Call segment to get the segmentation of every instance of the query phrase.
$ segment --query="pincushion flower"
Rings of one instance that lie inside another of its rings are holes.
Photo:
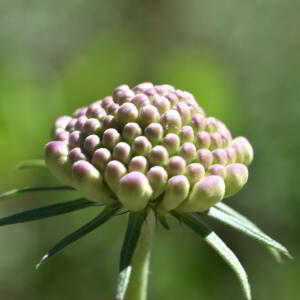
[[[246,273],[235,255],[205,222],[207,218],[213,218],[246,234],[267,246],[278,259],[281,254],[289,256],[288,251],[281,245],[262,232],[258,227],[225,204],[223,200],[239,192],[248,181],[248,167],[253,159],[253,148],[245,137],[233,137],[225,124],[216,118],[207,116],[191,93],[179,90],[170,85],[154,85],[148,81],[131,88],[127,85],[122,85],[114,89],[112,95],[96,101],[88,106],[77,109],[72,116],[63,116],[56,119],[52,131],[52,140],[45,145],[45,164],[54,175],[66,185],[61,187],[28,188],[11,191],[2,195],[2,198],[29,191],[64,189],[75,189],[83,197],[73,201],[47,206],[0,219],[0,225],[4,225],[33,220],[69,212],[87,207],[104,208],[95,219],[62,240],[44,256],[38,266],[70,244],[98,227],[115,215],[125,213],[129,214],[128,225],[121,253],[120,266],[120,275],[116,299],[145,299],[151,241],[156,218],[165,229],[169,229],[168,218],[174,217],[198,233],[225,260],[238,276],[247,299],[252,298]]]

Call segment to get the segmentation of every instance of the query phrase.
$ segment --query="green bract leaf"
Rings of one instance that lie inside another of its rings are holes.
[[[44,192],[55,191],[70,190],[74,190],[74,188],[69,186],[56,186],[52,187],[26,187],[18,189],[14,189],[1,194],[0,195],[0,200],[4,200],[5,199],[14,197],[24,193],[37,192]]]
[[[289,257],[291,257],[290,256],[286,248],[265,234],[260,231],[255,227],[248,223],[246,223],[233,216],[231,216],[227,214],[216,208],[212,207],[207,213],[208,216],[217,220],[235,229],[244,233],[245,234],[261,243],[276,249],[281,253]]]
[[[97,205],[97,203],[82,198],[80,199],[74,200],[66,202],[54,204],[52,205],[26,211],[0,219],[0,226],[26,222],[37,220],[54,216],[67,213],[89,207]]]
[[[241,284],[244,293],[247,299],[250,300],[251,298],[251,291],[247,275],[243,267],[236,256],[218,236],[210,229],[203,223],[199,220],[198,216],[191,214],[172,212],[175,217],[179,219],[196,232],[217,252],[236,274]]]
[[[241,223],[248,228],[252,229],[251,230],[256,232],[272,241],[277,247],[278,245],[280,249],[279,249],[273,245],[267,244],[269,243],[264,243],[261,241],[262,243],[268,250],[278,262],[282,262],[281,254],[283,254],[289,257],[290,258],[292,258],[287,249],[283,246],[278,243],[268,236],[255,224],[247,218],[227,205],[223,203],[219,203],[214,206],[220,211],[230,216],[234,219]]]
[[[32,159],[34,160],[29,160],[18,163],[15,169],[20,170],[32,168],[45,168],[47,167],[45,161],[42,159]]]
[[[120,204],[116,204],[111,206],[106,206],[100,214],[89,222],[74,232],[67,236],[61,240],[51,249],[50,249],[48,253],[42,257],[41,261],[37,264],[36,268],[38,268],[42,263],[46,262],[49,258],[53,256],[65,248],[65,247],[81,238],[88,234],[106,222],[113,216],[114,216],[119,209],[120,208]]]
[[[131,265],[132,258],[139,239],[142,227],[146,217],[144,210],[139,212],[130,212],[127,228],[124,241],[122,247],[120,259],[120,263],[119,270],[120,270],[119,279],[116,298],[118,300],[123,300],[127,290],[130,278],[132,266]]]

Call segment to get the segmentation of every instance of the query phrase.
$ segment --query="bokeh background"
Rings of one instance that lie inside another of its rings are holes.
[[[224,120],[235,136],[246,135],[255,148],[255,159],[250,169],[250,179],[243,191],[227,202],[251,218],[269,234],[287,246],[296,259],[279,266],[261,246],[246,237],[216,224],[211,224],[238,255],[248,272],[255,299],[299,300],[300,256],[299,128],[300,110],[300,20],[299,16],[300,4],[298,0],[209,1],[199,0],[176,1],[166,0],[141,1],[135,0],[88,1],[78,0],[67,1],[1,0],[0,8],[0,191],[23,186],[59,184],[46,170],[14,171],[14,166],[21,160],[43,157],[43,146],[48,140],[51,125],[56,116],[70,113],[76,108],[111,93],[113,87],[123,83],[134,85],[145,80],[157,83],[169,83],[193,93],[208,114]],[[116,283],[118,259],[126,223],[126,216],[115,219],[67,249],[36,271],[35,265],[43,254],[58,240],[93,217],[97,212],[87,209],[72,214],[36,222],[0,228],[0,297],[5,300],[112,299]],[[174,222],[170,233],[158,227],[152,258],[149,300],[243,299],[238,281],[227,265],[192,232]],[[1,203],[0,217],[27,209],[74,198],[71,192],[28,195]]]

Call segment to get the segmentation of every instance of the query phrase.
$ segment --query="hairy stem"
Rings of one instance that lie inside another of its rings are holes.
[[[151,250],[154,232],[155,226],[155,216],[152,210],[149,210],[146,220],[142,227],[139,239],[133,256],[130,270],[128,270],[130,274],[128,286],[123,299],[126,300],[146,300],[147,296],[147,291],[149,272],[149,266]]]

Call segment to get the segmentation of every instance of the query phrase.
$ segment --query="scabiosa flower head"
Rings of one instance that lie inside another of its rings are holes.
[[[207,117],[192,94],[177,89],[169,85],[154,85],[148,82],[139,84],[131,89],[128,85],[122,85],[114,89],[112,95],[96,101],[88,106],[76,110],[72,116],[62,116],[55,121],[52,133],[53,140],[46,145],[45,157],[47,165],[54,174],[78,190],[87,198],[93,201],[102,201],[98,191],[101,191],[103,199],[109,198],[122,203],[129,211],[139,211],[149,206],[166,211],[175,210],[191,212],[199,212],[207,210],[225,197],[238,193],[246,183],[248,178],[248,165],[253,161],[253,148],[246,138],[242,137],[233,138],[227,126],[215,117]],[[155,180],[155,176],[164,180]]]
[[[105,207],[96,217],[60,241],[42,257],[39,266],[70,244],[91,232],[114,216],[129,213],[128,224],[120,256],[119,277],[116,300],[146,300],[146,293],[151,243],[156,219],[166,229],[170,229],[167,218],[174,217],[194,231],[225,260],[237,275],[247,299],[252,299],[246,272],[236,256],[206,223],[207,218],[212,218],[241,232],[262,243],[269,248],[277,260],[281,260],[281,254],[289,256],[287,249],[260,230],[256,225],[221,201],[239,192],[248,181],[248,167],[253,159],[253,148],[245,137],[234,137],[223,122],[214,117],[206,116],[204,111],[191,93],[177,89],[169,84],[155,85],[147,81],[131,88],[127,85],[122,85],[114,89],[112,94],[96,101],[88,106],[77,109],[72,116],[64,116],[57,118],[52,129],[52,140],[45,145],[45,161],[36,160],[23,163],[19,167],[46,166],[67,186],[49,187],[33,187],[13,190],[0,195],[0,200],[9,197],[27,192],[63,190],[76,190],[81,194],[81,198],[23,212],[0,219],[0,226],[46,218],[89,207]]]

